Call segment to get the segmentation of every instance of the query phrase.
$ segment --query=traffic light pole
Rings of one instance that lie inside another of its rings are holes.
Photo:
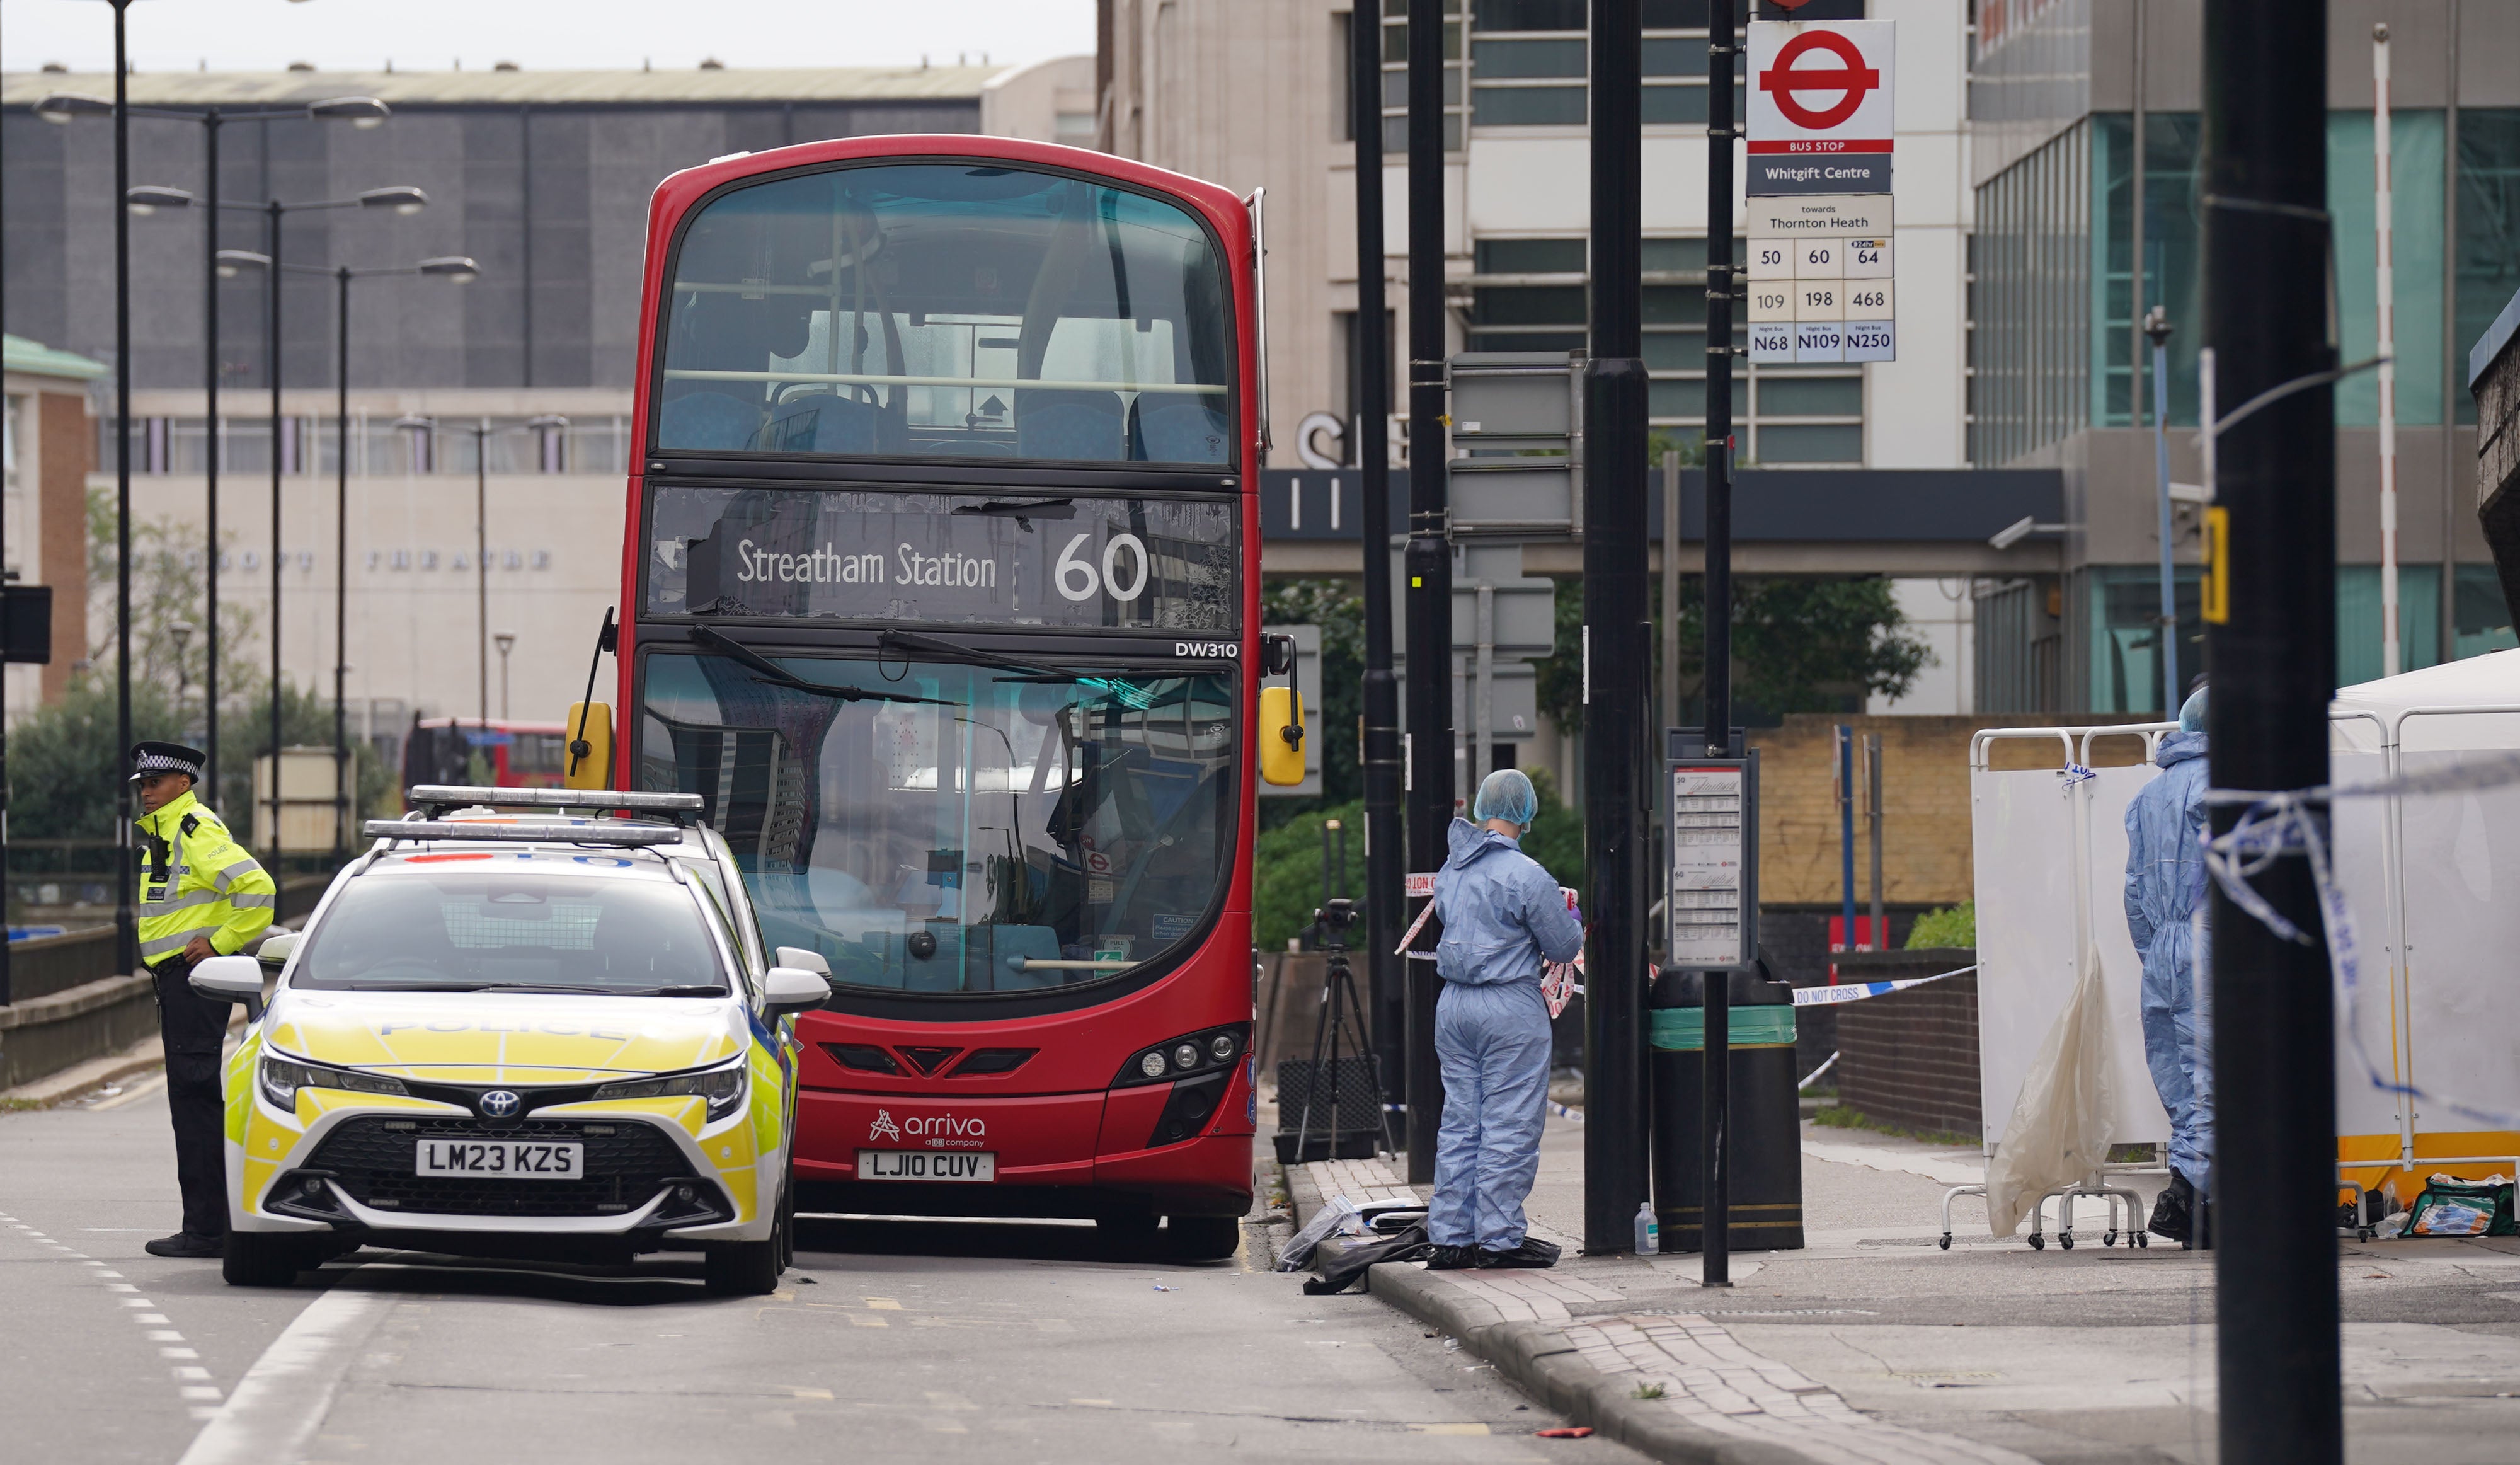
[[[2238,1100],[2217,1106],[2210,1208],[2216,1254],[2221,1459],[2228,1465],[2334,1465],[2343,1459],[2335,1218],[2334,1033],[2330,973],[2311,870],[2298,849],[2271,859],[2251,882],[2264,899],[2311,939],[2287,941],[2215,890],[2211,906],[2213,1045],[2215,1085]],[[2248,403],[2267,389],[2335,370],[2328,312],[2331,220],[2326,211],[2326,0],[2213,0],[2204,7],[2204,338],[2216,363],[2210,402]],[[2232,426],[2214,446],[2215,587],[2208,599],[2211,787],[2220,790],[2300,790],[2328,782],[2327,708],[2334,684],[2335,507],[2333,389],[2324,382],[2276,400]],[[2228,833],[2242,809],[2215,804],[2210,827]]]
[[[1450,712],[1451,572],[1449,543],[1445,367],[1447,337],[1445,312],[1443,53],[1445,18],[1440,0],[1408,0],[1410,444],[1411,526],[1404,560],[1407,578],[1409,848],[1412,862],[1431,871],[1440,866],[1457,799]],[[1416,949],[1428,957],[1406,961],[1408,1030],[1406,1074],[1409,1183],[1431,1184],[1444,1097],[1433,1040],[1439,983],[1432,958],[1441,924],[1430,920]],[[1388,549],[1368,542],[1368,559]]]
[[[1384,289],[1384,196],[1381,126],[1380,24],[1374,16],[1361,9],[1352,23],[1351,80],[1356,184],[1357,264],[1354,434],[1363,490],[1365,658],[1363,733],[1370,1031],[1383,1089],[1378,1101],[1388,1107],[1405,1103],[1408,1065],[1406,961],[1394,952],[1405,922],[1404,875],[1408,865],[1401,814],[1402,769],[1398,684],[1392,666],[1389,474],[1390,346]]]
[[[1653,832],[1646,773],[1652,657],[1647,596],[1646,374],[1641,355],[1641,0],[1591,0],[1591,325],[1584,378],[1584,728],[1588,893],[1593,905],[1587,961],[1585,1248],[1590,1255],[1633,1251],[1635,1211],[1646,1195],[1647,1139],[1642,1023],[1648,853]]]

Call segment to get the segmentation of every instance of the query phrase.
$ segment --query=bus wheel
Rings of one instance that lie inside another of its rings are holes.
[[[1170,1250],[1175,1257],[1189,1260],[1220,1259],[1234,1256],[1241,1241],[1239,1218],[1231,1216],[1175,1216],[1169,1218]]]

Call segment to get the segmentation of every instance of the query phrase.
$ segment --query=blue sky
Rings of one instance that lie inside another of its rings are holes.
[[[639,67],[683,69],[712,56],[731,67],[919,65],[922,55],[937,63],[1020,63],[1094,50],[1094,0],[134,0],[128,20],[131,60],[140,70],[275,70],[301,60],[327,69],[378,69],[390,58],[397,69],[485,69],[502,60],[531,69]],[[0,67],[15,72],[57,62],[82,71],[111,69],[112,15],[104,0],[8,0],[0,9]]]

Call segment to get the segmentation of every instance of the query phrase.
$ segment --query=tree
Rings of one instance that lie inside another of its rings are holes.
[[[168,518],[133,524],[132,636],[135,684],[145,680],[173,692],[180,685],[199,706],[211,654],[217,655],[223,706],[256,696],[267,671],[245,653],[255,643],[258,615],[231,601],[221,601],[221,646],[210,647],[204,621],[206,575],[198,545],[183,544],[192,528]],[[104,640],[90,649],[89,662],[111,682],[113,666],[117,550],[113,494],[98,487],[87,494],[90,624],[104,626]],[[196,710],[185,725],[196,728],[202,719]]]
[[[90,672],[74,676],[61,700],[31,712],[11,729],[8,750],[12,819],[17,833],[37,839],[113,840],[121,786],[130,774],[126,751],[117,741],[117,696],[112,677]],[[134,680],[132,704],[134,741],[181,739],[183,726],[168,690],[151,682]]]
[[[1908,627],[1885,577],[1846,578],[1737,577],[1732,583],[1733,683],[1736,716],[1779,716],[1791,712],[1854,710],[1868,695],[1903,696],[1934,655]],[[1552,657],[1536,663],[1540,709],[1570,736],[1582,727],[1582,581],[1562,578],[1556,600],[1556,644]],[[1704,583],[1702,574],[1683,576],[1680,615],[1683,705],[1695,708],[1703,689]],[[1659,581],[1650,591],[1659,624]],[[1653,645],[1659,677],[1660,636]]]

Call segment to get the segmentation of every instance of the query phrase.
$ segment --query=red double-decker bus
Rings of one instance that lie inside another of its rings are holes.
[[[1193,1258],[1232,1253],[1252,1187],[1250,893],[1260,680],[1256,479],[1262,442],[1257,207],[1215,186],[1087,151],[963,135],[830,141],[722,160],[667,178],[651,208],[612,788],[698,792],[735,852],[766,940],[819,954],[835,990],[828,1009],[803,1016],[795,1190],[802,1210],[846,1213],[1089,1217]]]

